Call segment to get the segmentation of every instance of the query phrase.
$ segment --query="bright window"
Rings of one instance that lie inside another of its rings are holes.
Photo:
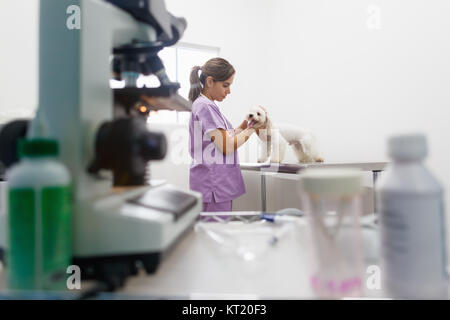
[[[180,83],[180,87],[179,94],[188,100],[190,85],[189,77],[191,71],[194,66],[201,66],[209,59],[219,56],[220,50],[219,48],[185,43],[180,43],[175,46],[163,49],[160,53],[160,57],[163,61],[166,69],[167,74],[171,81],[175,81]],[[190,112],[180,112],[164,110],[153,112],[151,112],[148,121],[150,123],[188,123],[190,115]],[[147,78],[154,78],[154,76],[146,77]]]

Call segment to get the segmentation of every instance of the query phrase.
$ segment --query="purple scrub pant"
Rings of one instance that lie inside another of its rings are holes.
[[[232,200],[229,201],[221,202],[219,202],[203,203],[203,212],[228,212],[232,211]]]

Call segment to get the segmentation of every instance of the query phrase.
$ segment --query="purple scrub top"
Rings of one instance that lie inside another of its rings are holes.
[[[234,153],[225,156],[215,145],[208,134],[209,133],[220,128],[226,130],[234,131],[231,123],[224,117],[215,103],[204,96],[200,95],[193,103],[189,127],[190,137],[190,152],[192,160],[190,168],[190,189],[203,193],[203,203],[220,202],[229,201],[237,198],[245,193],[245,187],[239,164],[237,149]]]

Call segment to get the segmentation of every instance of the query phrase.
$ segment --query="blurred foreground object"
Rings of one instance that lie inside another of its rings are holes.
[[[376,187],[380,221],[382,263],[381,268],[381,276],[383,283],[383,290],[393,298],[414,299],[432,299],[447,298],[448,278],[446,267],[445,222],[444,217],[443,188],[422,163],[427,155],[427,143],[424,134],[394,136],[388,140],[388,152],[393,161],[378,181]]]
[[[301,176],[301,181],[304,189],[303,200],[312,238],[312,272],[310,279],[312,288],[319,298],[337,298],[362,295],[362,285],[363,259],[361,229],[360,225],[362,181],[362,172],[350,169],[307,169]]]
[[[146,120],[149,110],[167,109],[189,111],[192,105],[178,94],[179,83],[170,81],[159,53],[163,48],[177,43],[187,26],[186,19],[174,17],[167,11],[164,0],[80,0],[78,6],[79,16],[66,13],[75,6],[71,0],[41,0],[39,24],[39,100],[37,116],[30,122],[24,121],[4,125],[0,133],[0,159],[8,170],[14,164],[17,142],[22,136],[34,137],[32,128],[39,128],[38,119],[45,119],[45,137],[58,142],[61,161],[69,171],[72,178],[72,244],[71,263],[80,267],[82,279],[95,279],[107,284],[99,287],[113,290],[122,285],[128,276],[137,274],[140,268],[151,274],[155,271],[164,255],[174,246],[200,213],[202,205],[201,197],[198,193],[182,190],[164,183],[151,180],[149,161],[164,159],[167,152],[167,140],[163,134],[150,131]],[[138,87],[137,78],[150,75],[158,77],[159,87]],[[80,19],[79,28],[69,28],[70,19]],[[14,249],[7,243],[0,243],[0,252]],[[112,77],[121,82],[121,87],[111,87]],[[33,172],[43,170],[43,166],[35,166]],[[0,214],[0,226],[5,222]],[[135,201],[142,198],[147,201]],[[0,239],[6,238],[0,233]]]
[[[16,290],[41,290],[46,289],[61,290],[66,288],[66,270],[71,261],[71,226],[70,173],[64,165],[57,160],[58,152],[58,144],[54,140],[39,138],[41,139],[21,140],[19,146],[20,162],[12,167],[8,174],[9,196],[9,247],[8,264],[9,268],[8,277],[9,288]]]

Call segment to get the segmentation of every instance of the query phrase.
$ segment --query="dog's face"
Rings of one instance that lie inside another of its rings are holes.
[[[267,124],[267,120],[268,120],[267,116],[267,112],[263,107],[259,106],[258,107],[251,109],[249,113],[247,115],[248,127],[252,127],[258,129],[264,129]]]

